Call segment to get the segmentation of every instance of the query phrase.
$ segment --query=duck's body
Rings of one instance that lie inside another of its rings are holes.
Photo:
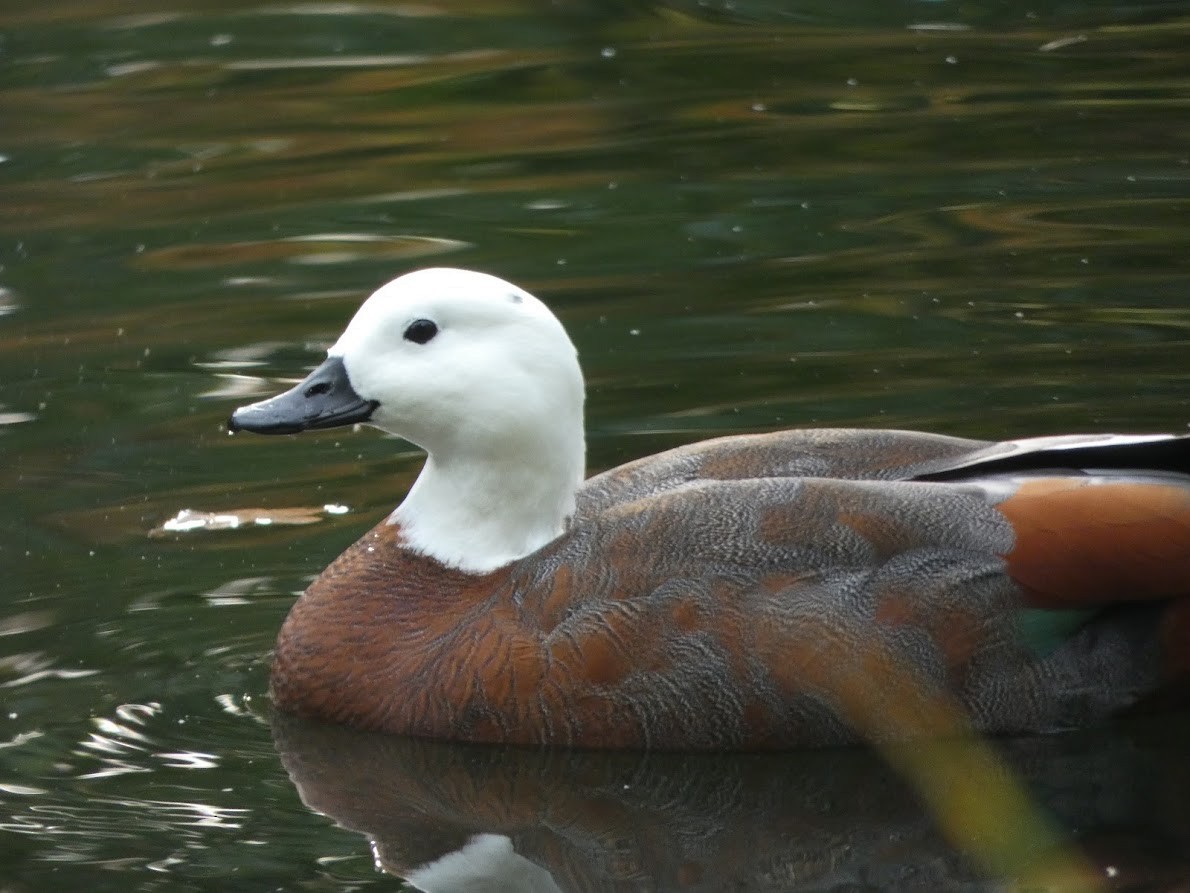
[[[485,311],[508,299],[519,315],[530,301],[533,334],[556,333],[532,297],[490,277],[456,271],[427,271],[397,280],[367,303],[319,372],[285,396],[238,410],[234,426],[274,432],[367,418],[428,446],[432,457],[407,501],[330,565],[296,603],[277,638],[272,695],[282,710],[392,733],[469,741],[627,748],[750,749],[843,743],[864,736],[928,734],[936,705],[960,706],[977,729],[996,732],[1052,730],[1095,723],[1161,690],[1182,689],[1190,672],[1190,438],[1059,438],[998,444],[898,431],[811,430],[718,439],[639,460],[579,484],[575,473],[574,405],[569,351],[560,348],[564,381],[504,428],[488,419],[466,437],[444,399],[472,391],[448,382],[412,404],[444,418],[425,423],[372,368],[379,296],[406,343],[434,315],[434,331],[467,333],[469,321],[424,294],[474,290]],[[530,338],[492,367],[471,339],[454,358],[477,362],[483,383],[518,363]],[[581,377],[577,447],[581,472]],[[467,486],[479,508],[468,515]],[[511,466],[518,484],[500,483]],[[338,394],[332,412],[318,404]],[[420,362],[427,356],[401,343]]]

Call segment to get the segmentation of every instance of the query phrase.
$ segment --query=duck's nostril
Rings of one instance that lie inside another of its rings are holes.
[[[328,393],[331,389],[331,384],[327,382],[320,382],[312,385],[305,390],[304,395],[308,398]]]

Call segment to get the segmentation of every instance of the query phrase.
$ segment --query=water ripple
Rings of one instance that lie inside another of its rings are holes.
[[[232,71],[265,71],[294,69],[345,68],[370,68],[424,64],[433,57],[422,54],[386,54],[380,55],[310,57],[267,59],[246,59],[225,63],[223,67]]]
[[[0,657],[0,670],[16,673],[15,677],[0,683],[0,688],[17,688],[48,679],[71,680],[94,676],[100,672],[95,669],[67,669],[53,666],[54,659],[43,652],[23,652]]]
[[[462,240],[418,235],[380,235],[368,233],[331,233],[287,237],[274,240],[219,243],[193,242],[149,251],[139,256],[138,263],[146,268],[178,270],[206,268],[217,266],[280,261],[306,265],[320,265],[346,263],[363,259],[408,259],[434,256],[461,250],[470,245]]]

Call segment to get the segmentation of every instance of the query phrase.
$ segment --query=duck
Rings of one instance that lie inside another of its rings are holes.
[[[294,603],[276,638],[270,677],[270,698],[281,713],[395,735],[482,744],[630,750],[745,751],[837,746],[874,739],[910,739],[959,726],[984,734],[1034,734],[1097,725],[1152,704],[1185,703],[1190,684],[1190,437],[1183,435],[1063,435],[996,442],[905,430],[809,428],[727,436],[685,445],[585,477],[584,379],[575,347],[557,316],[534,295],[494,275],[462,269],[433,268],[404,273],[365,299],[321,364],[287,392],[234,410],[228,430],[278,435],[367,424],[420,447],[425,464],[402,502],[325,568]]]

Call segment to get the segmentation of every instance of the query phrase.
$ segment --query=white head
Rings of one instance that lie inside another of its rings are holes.
[[[544,304],[529,293],[492,275],[459,269],[435,268],[408,273],[382,286],[365,301],[327,355],[341,358],[353,388],[362,398],[379,402],[368,422],[414,443],[436,456],[459,451],[520,452],[527,440],[541,437],[541,427],[582,419],[583,382],[575,348],[558,320]]]
[[[556,316],[534,296],[494,276],[460,269],[427,269],[403,275],[380,288],[363,304],[328,353],[328,361],[289,393],[236,411],[231,427],[278,434],[362,420],[415,443],[429,454],[421,475],[393,516],[411,546],[450,565],[473,571],[487,571],[531,552],[561,533],[574,509],[574,496],[584,474],[583,381],[574,347]]]

